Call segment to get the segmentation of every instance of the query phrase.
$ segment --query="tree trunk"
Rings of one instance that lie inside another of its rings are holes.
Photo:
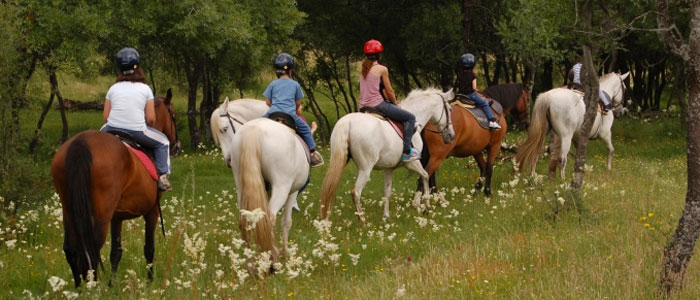
[[[471,12],[473,8],[473,0],[463,0],[461,9],[462,13],[462,20],[461,22],[463,39],[462,37],[463,48],[466,52],[472,51],[475,49],[470,49],[471,43],[472,21],[472,16]]]
[[[584,103],[586,103],[586,110],[583,123],[577,134],[576,141],[576,156],[571,186],[575,194],[576,200],[578,200],[584,180],[584,168],[586,161],[587,145],[589,141],[588,137],[594,123],[597,112],[597,106],[599,91],[599,80],[593,62],[593,56],[591,48],[592,40],[588,37],[583,47],[584,53],[583,67],[581,71],[582,82],[585,94]],[[584,22],[584,29],[592,28],[592,6],[593,0],[586,0],[582,6],[582,18]]]
[[[349,54],[345,56],[346,75],[348,84],[348,88],[350,96],[352,100],[353,108],[352,112],[357,112],[358,110],[358,103],[355,95],[354,94],[354,90],[352,82],[354,81],[354,80],[351,75],[350,64],[350,56]]]
[[[55,96],[55,95],[52,90],[49,100],[47,104],[42,111],[35,130],[34,135],[29,145],[29,154],[34,154],[35,149],[39,139],[39,135],[41,131],[45,118],[49,111],[54,100]]]
[[[62,133],[60,141],[61,144],[67,140],[68,134],[68,126],[67,119],[65,111],[65,107],[64,100],[61,94],[58,86],[57,77],[54,69],[49,69],[49,77],[51,88],[52,93],[55,94],[58,100],[59,106],[62,122]]]
[[[690,18],[690,31],[687,45],[684,38],[671,22],[667,0],[656,0],[656,7],[659,12],[657,19],[658,27],[662,30],[657,31],[662,41],[678,56],[684,61],[688,102],[687,145],[687,190],[685,207],[672,238],[664,250],[664,254],[660,279],[658,285],[660,294],[665,297],[670,297],[674,290],[682,288],[685,273],[690,260],[700,232],[700,62],[698,58],[700,54],[700,1],[693,1],[689,12]],[[663,30],[670,28],[674,31]]]
[[[191,139],[191,149],[196,150],[200,142],[200,138],[197,126],[197,113],[196,115],[197,107],[197,92],[200,74],[199,69],[195,67],[191,65],[185,67],[186,71],[185,71],[188,83],[188,104],[187,109],[188,127]]]

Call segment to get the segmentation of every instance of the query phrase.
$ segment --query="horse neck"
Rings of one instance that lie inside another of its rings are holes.
[[[411,113],[415,116],[417,125],[418,123],[423,129],[434,114],[437,109],[442,109],[442,104],[438,103],[435,103],[435,101],[428,101],[427,97],[421,97],[418,99],[416,98],[400,103],[400,107]]]
[[[599,88],[607,93],[611,98],[612,102],[618,102],[614,99],[615,95],[615,92],[620,88],[616,85],[619,85],[620,80],[613,75],[604,75],[604,76],[600,82],[600,84]]]

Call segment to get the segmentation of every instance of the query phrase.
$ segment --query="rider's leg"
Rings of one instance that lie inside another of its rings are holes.
[[[488,102],[479,96],[478,93],[474,92],[470,94],[469,93],[469,97],[474,100],[477,105],[483,110],[486,115],[489,122],[489,127],[493,129],[499,129],[500,127],[492,111]]]
[[[313,168],[319,166],[323,164],[323,158],[319,152],[315,150],[315,142],[312,135],[311,130],[307,123],[301,119],[298,115],[294,115],[295,122],[296,126],[296,131],[302,138],[308,146],[310,151],[311,160],[310,164]]]
[[[407,111],[402,109],[396,105],[391,104],[386,102],[383,102],[375,107],[383,113],[388,117],[393,120],[404,123],[403,134],[404,132],[403,143],[403,153],[408,155],[411,151],[411,139],[414,133],[415,129],[415,116],[411,113]]]
[[[599,89],[599,97],[602,102],[603,102],[604,106],[604,110],[607,111],[613,108],[612,107],[609,97],[602,89]]]

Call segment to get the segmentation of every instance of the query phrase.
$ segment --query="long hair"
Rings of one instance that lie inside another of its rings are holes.
[[[116,82],[128,81],[131,82],[137,82],[146,83],[145,75],[142,68],[138,67],[137,69],[136,67],[135,72],[134,72],[130,74],[124,74],[120,72],[120,73],[117,78]]]
[[[362,65],[362,75],[365,79],[369,71],[373,65],[378,59],[378,57],[374,58],[367,57],[363,62]]]

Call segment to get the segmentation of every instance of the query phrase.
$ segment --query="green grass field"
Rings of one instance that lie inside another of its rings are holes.
[[[351,162],[346,168],[333,209],[330,231],[321,230],[313,224],[318,215],[320,188],[326,166],[311,170],[311,186],[298,198],[302,210],[294,213],[290,238],[295,252],[281,261],[280,273],[263,278],[245,271],[246,252],[241,245],[233,179],[218,150],[206,147],[195,153],[189,150],[172,160],[174,190],[164,195],[163,208],[166,236],[156,233],[155,281],[147,282],[143,249],[143,220],[126,221],[123,230],[124,253],[114,287],[106,287],[109,276],[109,241],[101,250],[105,268],[97,285],[73,289],[71,273],[62,251],[63,235],[59,200],[48,190],[44,202],[23,204],[18,215],[0,224],[0,288],[2,298],[39,298],[214,299],[617,299],[653,299],[663,248],[674,230],[684,204],[686,185],[685,135],[677,119],[646,120],[622,118],[613,125],[613,142],[616,148],[612,172],[605,171],[606,150],[599,141],[590,142],[582,208],[569,203],[568,180],[526,177],[513,172],[512,154],[504,153],[495,168],[491,199],[471,191],[478,175],[473,159],[447,159],[437,175],[444,199],[432,199],[437,206],[428,214],[419,214],[410,204],[417,176],[402,169],[395,173],[390,220],[381,220],[382,172],[374,172],[362,196],[368,224],[360,227],[349,194],[357,171]],[[47,179],[50,159],[61,127],[57,111],[52,111],[42,134],[43,150],[38,156],[45,161]],[[686,288],[675,296],[679,299],[700,298],[700,265],[693,259],[686,275]],[[69,114],[71,134],[101,125],[100,112],[73,112]],[[523,132],[510,132],[506,138],[509,145],[525,137]],[[39,112],[27,112],[26,120],[35,120]],[[546,160],[537,167],[541,175],[545,172]],[[35,124],[28,123],[22,130],[30,131]],[[329,148],[321,149],[328,162]],[[566,172],[570,180],[573,161]],[[264,260],[254,253],[253,260]]]

